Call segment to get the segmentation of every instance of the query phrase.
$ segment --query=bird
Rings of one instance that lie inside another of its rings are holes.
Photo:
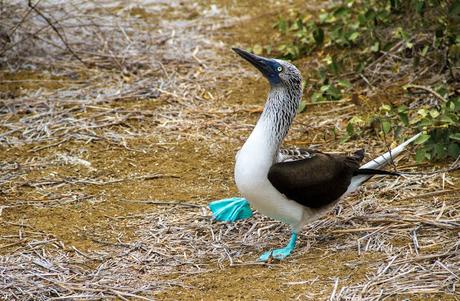
[[[259,56],[239,48],[231,48],[240,56],[260,71],[270,84],[270,90],[263,110],[253,130],[235,157],[234,178],[237,187],[242,196],[210,202],[209,206],[216,220],[231,222],[251,217],[253,208],[264,215],[289,225],[292,231],[291,238],[285,247],[267,251],[260,256],[259,261],[267,261],[273,258],[282,260],[291,254],[296,245],[297,235],[303,226],[317,219],[334,207],[339,201],[352,192],[374,175],[399,176],[399,173],[379,169],[403,151],[407,145],[417,139],[420,133],[414,136],[400,145],[366,164],[361,165],[364,158],[364,150],[360,149],[349,155],[322,152],[315,149],[282,149],[282,144],[296,115],[303,93],[301,72],[292,64],[283,60]]]

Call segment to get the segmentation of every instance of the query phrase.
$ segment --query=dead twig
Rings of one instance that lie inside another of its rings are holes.
[[[430,93],[442,101],[446,103],[447,101],[447,99],[446,99],[438,93],[429,87],[427,86],[417,85],[413,84],[409,84],[404,87],[407,89],[413,88],[416,89],[420,89],[426,91]]]
[[[86,66],[87,66],[86,62],[83,61],[74,51],[68,44],[60,32],[53,23],[50,19],[50,18],[46,16],[36,7],[40,1],[39,1],[34,5],[32,4],[32,0],[28,0],[28,6],[45,20],[54,31],[55,31],[59,38],[63,43],[66,47],[69,52],[79,61]]]

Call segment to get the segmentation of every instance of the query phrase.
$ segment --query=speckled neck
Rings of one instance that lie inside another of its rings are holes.
[[[280,85],[272,87],[269,94],[262,114],[258,122],[258,123],[263,123],[265,127],[267,127],[268,132],[266,133],[271,143],[277,151],[280,145],[287,134],[295,116],[302,96],[302,92],[300,87],[296,89],[292,87],[288,87],[284,85]]]

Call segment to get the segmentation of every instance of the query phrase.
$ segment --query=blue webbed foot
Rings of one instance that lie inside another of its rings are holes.
[[[243,198],[236,197],[214,201],[208,205],[211,211],[212,211],[213,219],[219,221],[234,222],[238,220],[250,218],[253,214],[248,201]]]
[[[288,244],[288,245],[283,248],[271,250],[262,254],[259,258],[259,261],[267,262],[270,258],[274,258],[278,260],[282,260],[289,256],[293,250],[294,250],[297,238],[297,233],[293,232],[290,240]]]

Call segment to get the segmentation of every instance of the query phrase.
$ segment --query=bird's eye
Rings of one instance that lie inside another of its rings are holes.
[[[278,66],[276,70],[279,72],[282,72],[283,71],[283,67],[282,66]]]

